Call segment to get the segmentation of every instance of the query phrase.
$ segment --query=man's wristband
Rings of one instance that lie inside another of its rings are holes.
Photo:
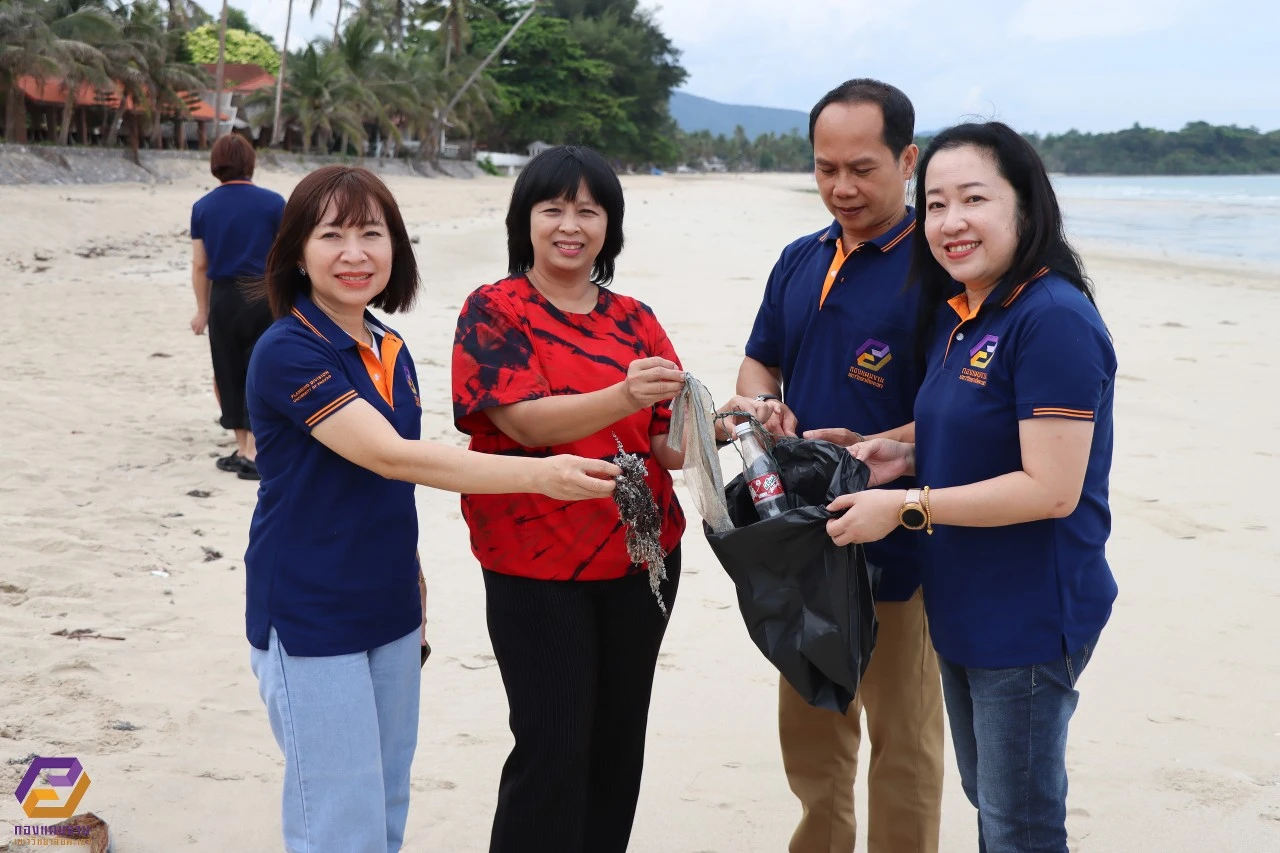
[[[755,400],[758,402],[763,402],[772,400],[781,402],[781,398],[777,395],[769,393],[764,393],[756,395]]]

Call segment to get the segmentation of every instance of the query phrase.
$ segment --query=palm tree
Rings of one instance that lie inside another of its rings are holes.
[[[167,0],[168,7],[167,26],[168,31],[175,32],[185,32],[208,20],[208,14],[193,0]]]
[[[220,137],[222,124],[221,115],[221,106],[224,81],[225,49],[228,9],[228,0],[223,0],[222,5],[220,23],[215,85],[214,122],[214,137],[215,141]]]
[[[168,46],[171,36],[166,32],[164,15],[157,3],[135,2],[130,5],[120,4],[115,13],[120,28],[119,38],[103,49],[107,62],[107,76],[117,84],[119,91],[119,100],[104,132],[105,144],[111,146],[116,143],[122,120],[131,100],[137,110],[148,104],[148,76],[149,58],[157,53],[169,54]]]
[[[363,144],[367,139],[362,122],[362,115],[369,107],[369,94],[349,73],[341,54],[330,46],[312,43],[295,59],[282,95],[281,120],[299,122],[303,136],[303,153],[308,154],[314,136],[326,151],[335,133],[348,135]],[[261,90],[250,98],[250,103],[264,103],[268,90]]]
[[[49,77],[62,77],[66,69],[76,66],[101,67],[104,55],[88,40],[110,28],[110,22],[98,7],[71,8],[67,3],[47,0],[10,0],[0,5],[0,86],[6,93],[5,135],[9,142],[26,143],[26,110],[25,95],[19,84],[21,77],[30,76],[42,83]]]
[[[480,16],[491,18],[496,17],[492,11],[471,0],[434,0],[419,10],[417,21],[418,25],[438,24],[438,32],[444,54],[444,68],[449,68],[456,57],[462,56],[471,40],[471,30],[470,21]]]
[[[121,101],[112,120],[106,143],[113,146],[117,138],[122,117],[132,100],[132,139],[135,144],[141,140],[138,113],[143,113],[149,122],[153,148],[162,146],[162,119],[167,114],[175,115],[175,143],[179,137],[182,118],[189,115],[188,94],[205,89],[210,84],[205,74],[196,66],[178,61],[179,50],[175,44],[183,38],[183,31],[166,30],[165,14],[156,0],[136,0],[116,11],[121,26],[119,43],[108,50],[109,76],[122,86]]]
[[[107,8],[105,0],[60,0],[47,8],[57,16],[50,22],[50,30],[55,34],[73,32],[98,49],[100,55],[85,60],[72,56],[62,69],[61,78],[65,93],[57,144],[67,145],[80,89],[85,83],[104,88],[111,83],[105,71],[106,60],[103,49],[118,38],[118,24]]]
[[[353,0],[337,0],[337,11],[335,19],[333,39],[331,43],[336,46],[340,37],[340,26],[344,9],[349,8],[356,8]],[[323,0],[313,0],[312,7],[312,14],[313,16],[321,1]]]
[[[291,26],[293,4],[294,0],[288,0],[286,27],[280,53],[280,64],[277,76],[273,116],[272,133],[270,144],[273,148],[279,145],[283,137],[283,128],[280,123],[281,104],[288,52],[288,44]],[[312,14],[313,18],[319,0],[312,0]]]
[[[429,153],[435,154],[443,131],[459,104],[477,82],[485,68],[496,58],[521,26],[533,15],[537,8],[537,0],[533,0],[521,16],[503,36],[486,57],[479,62],[445,105],[443,110],[437,111],[427,143],[430,147]],[[423,155],[420,148],[419,156]]]

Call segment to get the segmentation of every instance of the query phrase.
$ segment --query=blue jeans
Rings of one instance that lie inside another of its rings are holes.
[[[978,811],[979,853],[1067,853],[1066,812],[1067,789],[1066,750],[1068,724],[1080,698],[1075,686],[1096,645],[1097,636],[1074,653],[1039,665],[999,669],[970,668],[939,658],[943,690],[963,791]]]
[[[282,818],[285,847],[291,853],[338,851],[345,853],[396,853],[401,849],[408,812],[411,762],[416,748],[420,682],[420,650],[418,629],[398,640],[366,652],[326,657],[291,657],[271,630],[268,650],[251,649],[251,663],[277,744],[286,758]]]

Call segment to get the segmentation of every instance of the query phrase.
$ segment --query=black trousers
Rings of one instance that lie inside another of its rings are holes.
[[[249,362],[254,344],[271,324],[273,319],[266,300],[251,303],[246,300],[237,282],[231,279],[213,280],[210,293],[208,332],[215,381],[221,408],[220,425],[226,429],[250,429],[245,390]]]
[[[509,701],[510,724],[516,743],[503,768],[490,848],[491,853],[618,853],[627,849],[640,788],[649,705],[657,658],[667,622],[649,588],[647,573],[606,581],[541,581],[484,571],[488,628]],[[675,603],[680,571],[679,547],[665,560],[668,578],[660,587],[669,612]]]

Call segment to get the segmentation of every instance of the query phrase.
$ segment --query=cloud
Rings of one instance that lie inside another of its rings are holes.
[[[1174,25],[1178,20],[1181,3],[1175,0],[1072,0],[1027,0],[1016,12],[1010,21],[1008,31],[1010,36],[1045,41],[1059,41],[1075,39],[1128,36],[1165,29]]]
[[[780,4],[778,0],[649,0],[641,5],[655,12],[655,19],[682,54],[681,61],[690,74],[686,87],[692,93],[722,101],[805,109],[835,83],[856,76],[888,76],[887,66],[879,61],[887,45],[908,45],[916,24],[912,14],[919,0],[899,0],[892,4],[877,0],[794,0]],[[893,50],[900,66],[902,49]]]
[[[294,0],[292,20],[290,31],[290,49],[294,51],[317,35],[331,36],[336,6],[335,0],[323,0],[313,21],[309,16],[310,0]],[[256,27],[273,36],[278,47],[283,41],[288,10],[288,0],[232,0],[233,5],[242,8]],[[208,7],[217,5],[220,10],[220,3],[216,4],[207,0],[202,4]]]
[[[1280,53],[1272,45],[1280,28],[1280,4],[1273,0],[1233,0],[1230,16],[1222,14],[1221,0],[972,0],[963,8],[938,0],[640,0],[680,51],[689,76],[682,89],[723,102],[807,110],[828,88],[850,77],[874,76],[899,86],[914,100],[919,129],[934,129],[974,116],[999,118],[1021,129],[1048,132],[1119,129],[1135,122],[1172,129],[1196,119],[1273,129],[1280,125],[1272,81],[1280,78]],[[331,38],[337,0],[323,0],[315,20],[309,20],[310,0],[295,0],[291,46],[295,49],[313,37]],[[280,43],[288,0],[231,0]],[[200,0],[207,9],[220,5],[220,0]]]

